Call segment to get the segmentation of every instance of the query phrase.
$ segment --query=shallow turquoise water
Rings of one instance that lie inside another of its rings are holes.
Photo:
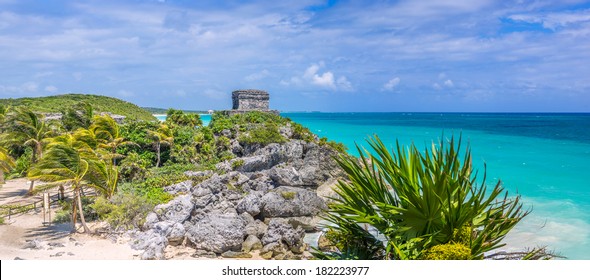
[[[203,126],[207,126],[210,123],[211,119],[211,115],[209,114],[199,114],[200,117],[203,123]],[[161,121],[165,121],[166,119],[166,115],[154,115],[157,119]]]
[[[484,161],[487,165],[488,184],[501,179],[505,188],[512,194],[520,193],[526,206],[531,208],[532,212],[506,239],[506,249],[522,249],[537,246],[545,246],[570,259],[590,259],[590,174],[590,114],[447,114],[355,113],[284,113],[283,115],[310,128],[314,133],[345,144],[351,153],[356,154],[354,147],[355,142],[365,146],[365,138],[376,133],[387,144],[393,146],[397,138],[402,144],[414,143],[419,147],[425,147],[443,137],[462,134],[463,140],[471,145],[475,167],[482,171]]]

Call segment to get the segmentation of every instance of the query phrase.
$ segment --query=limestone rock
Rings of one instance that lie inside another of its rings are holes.
[[[262,244],[260,240],[257,236],[253,235],[248,235],[248,236],[244,242],[242,244],[242,252],[244,252],[248,253],[253,250],[257,250],[262,249]]]
[[[293,186],[301,186],[303,183],[300,173],[293,167],[273,167],[269,172],[269,176],[273,181],[276,185]]]
[[[39,240],[37,239],[33,239],[35,240],[27,240],[24,246],[23,245],[23,249],[28,249],[39,250],[44,248],[44,247],[43,243]]]
[[[236,209],[240,214],[245,212],[251,215],[251,216],[255,216],[259,214],[260,212],[261,204],[260,195],[261,197],[261,193],[251,192],[238,203]]]
[[[246,252],[240,252],[228,251],[221,254],[221,256],[225,258],[252,258],[252,255]]]
[[[218,213],[213,212],[202,219],[185,223],[184,225],[186,229],[186,236],[195,247],[195,248],[209,251],[217,253],[221,253],[232,250],[240,250],[245,237],[245,222],[236,213],[221,215]]]
[[[265,246],[273,243],[284,244],[288,246],[289,248],[297,246],[301,246],[303,243],[304,231],[300,228],[295,229],[290,225],[281,220],[274,219],[269,222],[267,233],[263,237],[261,241]]]
[[[177,197],[165,204],[159,205],[155,207],[154,212],[158,215],[158,219],[162,221],[169,221],[174,222],[181,223],[185,221],[189,218],[194,206],[191,201],[191,197],[192,196],[188,195],[177,196]]]
[[[136,250],[145,250],[140,256],[141,259],[146,260],[160,259],[164,259],[164,250],[168,244],[167,238],[160,233],[152,229],[145,232],[140,232],[136,237],[136,238],[131,245],[132,248]]]
[[[191,256],[194,257],[198,257],[213,258],[217,258],[217,255],[215,253],[204,250],[196,250],[196,252]]]
[[[187,180],[182,182],[168,186],[164,187],[164,191],[165,191],[171,194],[187,193],[191,191],[190,190],[192,186],[192,180]]]
[[[322,210],[327,208],[325,201],[318,197],[315,192],[299,188],[287,187],[282,186],[264,195],[261,200],[262,208],[261,212],[264,217],[282,217],[305,216],[310,216],[317,215]]]

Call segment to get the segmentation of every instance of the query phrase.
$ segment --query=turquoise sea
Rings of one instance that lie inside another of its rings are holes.
[[[345,144],[351,154],[356,154],[355,143],[366,146],[365,139],[375,133],[387,144],[393,146],[398,139],[402,145],[414,143],[421,149],[442,138],[462,135],[464,144],[469,144],[472,149],[474,167],[483,172],[484,162],[487,166],[487,184],[493,184],[500,179],[510,195],[521,195],[526,208],[533,210],[505,239],[507,246],[502,250],[520,250],[533,247],[544,246],[569,259],[590,260],[590,114],[539,114],[467,113],[284,113],[280,114],[311,129],[314,133]],[[205,125],[209,123],[211,115],[200,115]]]
[[[499,178],[511,195],[520,194],[526,207],[532,209],[532,213],[521,222],[505,240],[507,246],[503,249],[512,250],[544,246],[570,259],[590,260],[590,114],[516,114],[460,113],[283,113],[282,115],[307,127],[320,136],[344,143],[352,154],[356,154],[355,143],[365,146],[365,138],[376,133],[387,144],[394,145],[397,138],[402,144],[414,143],[421,149],[442,138],[462,135],[464,142],[472,147],[473,165],[482,172],[485,162],[487,166],[487,184],[494,184]]]

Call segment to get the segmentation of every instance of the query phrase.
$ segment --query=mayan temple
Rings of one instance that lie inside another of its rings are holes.
[[[260,111],[273,113],[278,114],[278,110],[270,110],[269,105],[269,93],[262,90],[249,89],[245,90],[236,90],[232,92],[232,109],[230,112],[231,114],[248,112],[249,111]]]

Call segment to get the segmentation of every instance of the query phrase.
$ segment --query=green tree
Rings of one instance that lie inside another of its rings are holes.
[[[90,232],[85,220],[82,206],[81,193],[83,187],[90,187],[95,189],[100,193],[108,195],[112,194],[117,180],[116,169],[109,168],[108,164],[101,160],[96,153],[87,142],[88,133],[83,130],[79,130],[74,133],[69,133],[50,139],[45,155],[39,162],[32,166],[27,176],[32,180],[40,180],[51,182],[47,187],[55,187],[65,185],[69,185],[72,189],[74,193],[74,199],[72,203],[72,225],[74,232],[78,210],[80,210],[80,220],[86,233]]]
[[[121,134],[120,127],[114,119],[108,115],[103,115],[99,116],[95,116],[89,129],[89,130],[93,132],[96,138],[99,143],[99,147],[107,150],[111,153],[109,155],[112,159],[112,163],[115,167],[117,164],[117,159],[125,157],[122,155],[117,153],[117,148],[124,145],[138,145],[131,141],[127,141]]]
[[[155,146],[157,157],[156,167],[159,167],[161,162],[161,146],[168,146],[172,145],[174,140],[172,131],[166,124],[161,124],[158,129],[154,131],[152,130],[148,131],[148,137],[153,140],[153,145]]]
[[[192,113],[185,113],[181,110],[177,110],[170,108],[167,112],[167,117],[165,123],[170,126],[189,126],[191,127],[202,126],[202,121],[199,115]]]
[[[5,131],[0,138],[0,142],[6,145],[13,146],[30,146],[33,150],[31,160],[32,164],[36,163],[43,155],[43,142],[45,139],[53,136],[55,132],[51,127],[47,125],[39,115],[23,107],[18,107],[7,114],[3,126]],[[33,191],[34,185],[34,180],[31,180],[29,191],[28,191],[30,195]]]
[[[15,167],[15,163],[13,158],[9,155],[7,150],[5,148],[1,147],[0,148],[0,184],[4,184],[5,182],[4,178],[4,174],[8,172],[14,168]]]
[[[93,107],[87,102],[82,101],[82,102],[77,103],[73,106],[66,109],[62,112],[62,122],[65,129],[69,131],[73,131],[79,128],[83,128],[87,129],[90,127],[94,113]]]
[[[443,141],[422,153],[413,145],[406,150],[398,144],[394,154],[376,137],[368,141],[375,154],[359,149],[360,159],[342,156],[336,160],[346,173],[349,180],[339,182],[336,189],[339,196],[330,203],[326,219],[334,224],[329,230],[332,242],[340,249],[335,253],[318,253],[319,258],[405,259],[438,258],[450,257],[482,259],[485,252],[501,247],[503,238],[529,211],[523,211],[518,196],[511,200],[498,181],[489,192],[486,187],[484,170],[483,182],[479,183],[473,170],[470,149],[466,149],[462,161],[460,157],[461,140],[456,143],[452,138],[448,145]]]

